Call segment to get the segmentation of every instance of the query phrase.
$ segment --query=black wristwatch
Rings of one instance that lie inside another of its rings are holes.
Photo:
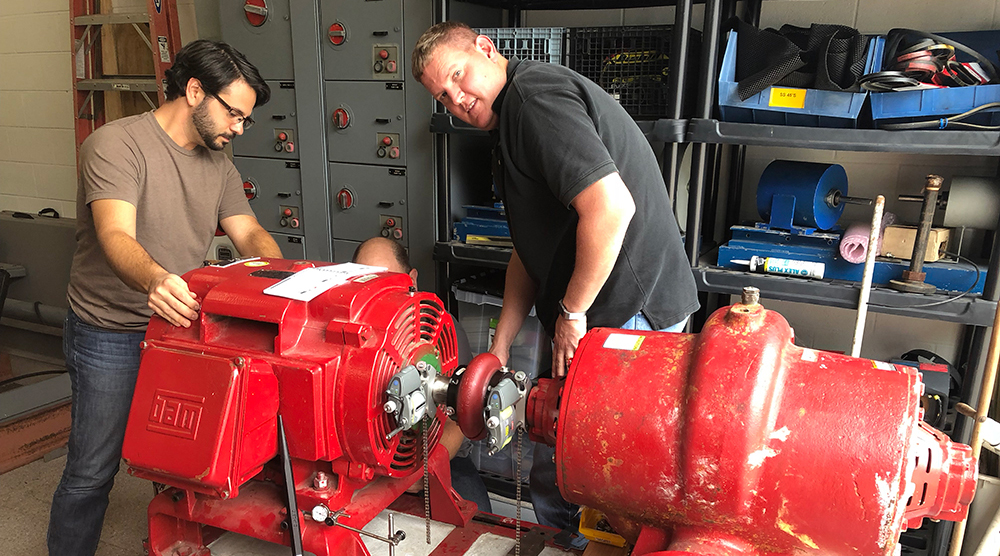
[[[586,317],[586,312],[570,312],[565,306],[561,298],[558,303],[560,309],[565,320],[584,320]]]

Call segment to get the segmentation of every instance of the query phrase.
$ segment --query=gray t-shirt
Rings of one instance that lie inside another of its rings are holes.
[[[85,323],[115,331],[143,331],[153,312],[147,305],[147,293],[131,290],[111,269],[97,240],[90,203],[102,199],[124,200],[136,207],[136,239],[155,261],[168,271],[179,275],[201,266],[220,220],[235,215],[253,215],[243,191],[239,173],[224,153],[198,147],[189,151],[174,142],[158,123],[152,112],[107,123],[90,135],[80,148],[77,205],[77,247],[72,264],[68,293],[69,306]]]

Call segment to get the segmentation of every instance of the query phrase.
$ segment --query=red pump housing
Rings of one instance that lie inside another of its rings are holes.
[[[423,475],[420,436],[408,430],[386,439],[395,426],[382,408],[389,379],[402,368],[421,360],[433,365],[444,376],[452,375],[458,363],[454,321],[434,295],[416,292],[408,275],[379,272],[354,276],[307,302],[265,294],[263,290],[307,268],[330,266],[323,263],[263,259],[202,268],[183,276],[201,304],[201,316],[188,328],[178,328],[155,316],[148,327],[123,452],[130,474],[174,487],[158,495],[149,506],[149,553],[155,555],[208,555],[203,524],[290,546],[291,542],[278,449],[277,416],[284,422],[299,509],[306,512],[322,504],[346,526],[362,527]],[[475,505],[462,500],[451,488],[447,450],[437,444],[444,412],[437,413],[428,432],[432,516],[438,520],[464,526],[475,512]],[[298,514],[304,549],[319,556],[369,554],[355,532],[302,517]]]
[[[620,533],[636,545],[632,555],[679,554],[770,556],[815,553],[829,555],[892,555],[902,529],[919,526],[923,517],[952,520],[964,519],[975,490],[977,467],[969,446],[954,443],[921,421],[921,383],[916,369],[794,346],[792,330],[783,317],[753,302],[715,311],[698,335],[603,329],[591,330],[580,342],[565,382],[543,380],[529,394],[527,417],[531,439],[556,446],[557,482],[565,499],[604,511]]]

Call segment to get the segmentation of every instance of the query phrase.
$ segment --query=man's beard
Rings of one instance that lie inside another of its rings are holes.
[[[224,144],[219,139],[220,136],[232,141],[233,135],[228,133],[220,134],[214,132],[214,121],[208,113],[208,107],[205,99],[196,107],[193,113],[192,118],[194,126],[206,147],[216,151],[220,151],[224,149]]]

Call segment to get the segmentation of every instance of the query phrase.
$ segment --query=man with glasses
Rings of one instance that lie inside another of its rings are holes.
[[[47,539],[51,556],[93,555],[97,550],[110,493],[119,465],[123,439],[139,365],[140,343],[153,312],[177,327],[189,327],[198,316],[201,302],[179,275],[201,266],[218,225],[227,233],[242,256],[282,257],[280,250],[268,232],[259,225],[243,193],[241,176],[222,150],[228,142],[252,125],[251,110],[269,100],[270,91],[254,66],[240,53],[225,43],[198,40],[181,49],[166,76],[166,102],[152,112],[107,123],[92,134],[81,146],[78,159],[77,241],[68,290],[69,311],[65,322],[63,346],[72,383],[72,422],[66,466],[52,505]]]

